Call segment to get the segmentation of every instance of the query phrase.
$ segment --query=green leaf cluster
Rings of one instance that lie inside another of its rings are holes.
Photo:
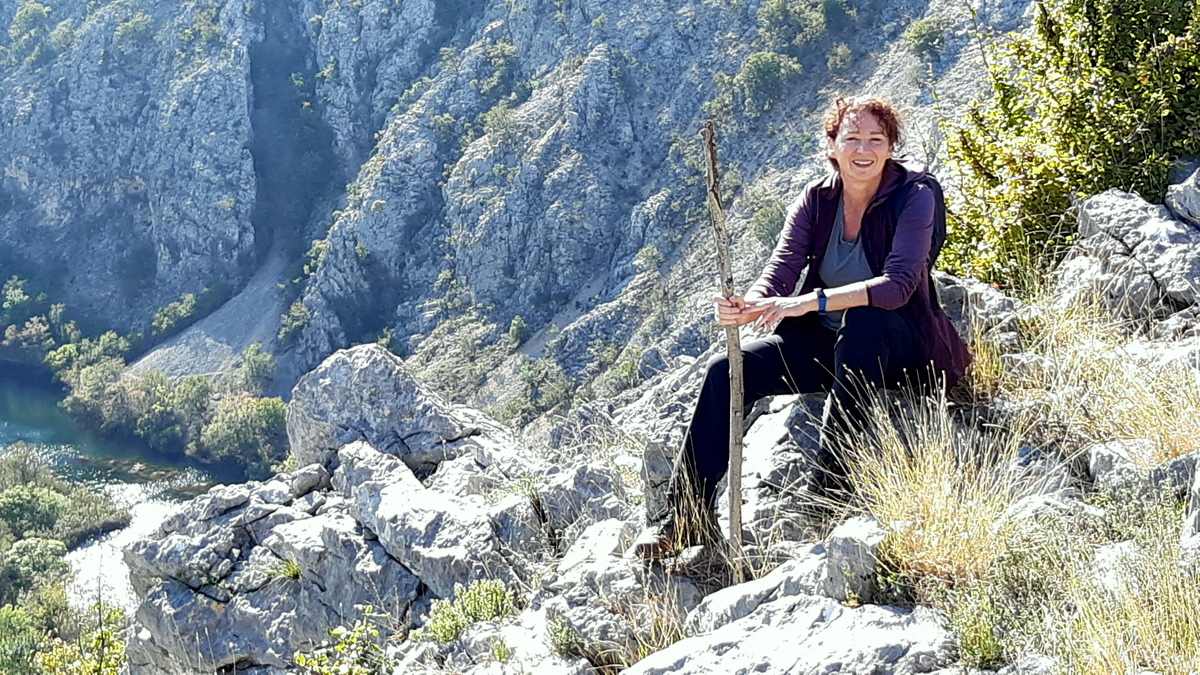
[[[413,637],[435,641],[441,644],[447,644],[458,639],[464,630],[475,623],[510,616],[516,613],[515,599],[502,580],[477,580],[465,588],[456,583],[453,600],[434,600],[427,624]]]
[[[1046,268],[1060,260],[1074,235],[1070,211],[1074,200],[1112,188],[1134,191],[1151,202],[1161,202],[1170,165],[1181,156],[1200,154],[1200,11],[1196,0],[1049,0],[1036,4],[1035,30],[1028,34],[1015,34],[987,47],[994,96],[967,109],[964,122],[948,129],[948,152],[954,167],[961,173],[961,197],[951,202],[951,238],[941,258],[953,270],[1004,284],[1014,283],[1026,270]]]

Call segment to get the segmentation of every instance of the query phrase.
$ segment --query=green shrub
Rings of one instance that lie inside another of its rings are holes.
[[[804,0],[765,0],[759,7],[756,17],[760,41],[769,49],[779,51],[792,56],[800,56],[807,45],[823,35],[826,28],[823,8],[817,3]]]
[[[117,25],[114,35],[116,47],[125,54],[132,54],[139,48],[150,42],[153,38],[153,22],[150,16],[139,10],[127,19],[122,21]]]
[[[0,673],[34,673],[34,658],[39,650],[43,640],[42,633],[28,614],[22,607],[11,605],[2,605],[0,609]]]
[[[521,344],[528,336],[528,327],[526,322],[521,315],[515,315],[511,321],[507,333],[508,340],[515,346]]]
[[[926,62],[933,62],[937,60],[943,45],[947,28],[946,22],[938,17],[928,17],[913,21],[906,29],[903,35],[903,39],[910,50],[919,58]]]
[[[242,360],[234,374],[235,384],[247,393],[256,394],[261,394],[270,383],[274,375],[275,365],[275,359],[273,355],[263,349],[260,343],[254,342],[245,349],[242,355]]]
[[[303,675],[375,675],[379,673],[391,673],[397,666],[387,656],[381,645],[381,632],[377,625],[383,615],[376,613],[370,605],[361,608],[364,615],[349,628],[338,626],[329,631],[333,644],[305,653],[296,653],[294,660]]]
[[[550,358],[524,359],[518,368],[518,375],[520,380],[518,393],[498,407],[494,412],[499,418],[520,426],[527,424],[539,415],[571,400],[571,384],[559,365]]]
[[[25,592],[33,589],[40,584],[61,582],[69,573],[70,569],[65,557],[67,550],[64,544],[57,540],[32,537],[15,542],[8,550],[0,554],[0,605],[13,603]]]
[[[0,532],[7,531],[12,540],[35,532],[61,541],[70,548],[91,535],[121,527],[128,523],[128,510],[118,506],[106,492],[93,490],[84,485],[71,484],[58,478],[38,456],[43,452],[37,447],[20,441],[10,446],[0,461],[0,493],[11,496],[22,491],[31,491],[37,493],[42,504],[53,504],[49,508],[55,511],[52,525],[45,525],[51,519],[46,515],[36,517],[44,527],[22,528],[24,532],[13,531],[4,519],[0,517]],[[13,501],[17,503],[28,498],[19,498]]]
[[[49,6],[35,0],[24,0],[14,14],[9,26],[10,48],[11,55],[29,65],[39,65],[53,58],[54,53],[48,38],[54,24]]]
[[[202,429],[200,441],[201,454],[204,458],[218,461],[228,459],[244,467],[252,474],[265,474],[273,463],[280,461],[286,456],[287,444],[285,424],[286,406],[280,398],[258,398],[244,394],[236,394],[220,400],[213,417]]]
[[[840,73],[846,70],[850,66],[853,56],[851,51],[845,43],[838,42],[832,47],[827,55],[826,62],[827,69],[832,73]]]
[[[63,496],[47,488],[31,485],[16,485],[0,492],[0,520],[18,540],[37,533],[47,533],[54,527],[59,517],[66,508],[67,504]]]
[[[195,315],[197,307],[197,300],[195,294],[186,292],[178,301],[172,302],[155,313],[151,323],[153,335],[160,336],[170,333],[178,326],[186,322]]]
[[[484,133],[499,146],[506,147],[516,143],[520,136],[520,131],[510,99],[503,99],[490,109],[482,114],[481,120]]]
[[[718,86],[729,99],[729,105],[732,110],[742,112],[751,118],[755,118],[769,111],[784,98],[786,86],[803,71],[798,61],[788,55],[766,51],[752,53],[747,59],[739,72],[731,78],[727,76],[718,76]]]
[[[417,638],[435,641],[441,644],[448,644],[458,639],[464,630],[475,623],[501,618],[515,614],[515,598],[501,580],[478,580],[465,588],[456,583],[453,600],[434,600],[427,624],[418,632]]]
[[[639,249],[635,255],[633,262],[635,271],[639,273],[654,272],[662,265],[664,258],[658,248],[652,244],[647,244]]]
[[[1114,187],[1136,191],[1150,202],[1162,202],[1169,165],[1179,156],[1200,154],[1200,9],[1194,0],[1053,0],[1037,4],[1036,31],[1015,35],[987,48],[994,91],[992,97],[969,108],[961,123],[947,132],[949,157],[960,175],[961,198],[951,203],[951,238],[942,257],[951,270],[1009,284],[1023,269],[1049,267],[1062,257],[1075,231],[1068,212],[1072,200]]]
[[[125,664],[125,645],[123,635],[127,622],[123,611],[117,607],[95,604],[87,614],[86,625],[77,639],[54,638],[34,660],[39,672],[60,675],[117,675],[123,671]]]
[[[280,327],[277,334],[278,340],[285,345],[289,344],[292,340],[308,323],[310,316],[307,308],[304,304],[302,300],[296,300],[289,308],[286,314],[282,317]]]

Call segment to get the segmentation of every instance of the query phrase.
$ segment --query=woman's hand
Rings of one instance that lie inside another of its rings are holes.
[[[766,298],[759,298],[748,301],[748,309],[757,313],[758,317],[755,327],[765,332],[772,332],[783,318],[801,316],[812,310],[811,303],[803,297],[768,297]]]
[[[737,295],[726,297],[719,295],[715,295],[713,301],[717,320],[720,325],[727,326],[739,326],[749,323],[759,316],[761,310],[753,307],[751,303],[758,302],[758,297],[747,299]]]

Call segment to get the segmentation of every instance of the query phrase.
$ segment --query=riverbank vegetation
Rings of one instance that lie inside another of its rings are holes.
[[[128,338],[110,330],[95,337],[86,337],[60,304],[50,304],[44,292],[37,291],[25,280],[14,275],[4,282],[0,299],[0,360],[47,369],[66,389],[62,407],[80,423],[110,437],[133,439],[164,455],[186,455],[205,462],[232,463],[253,478],[264,476],[287,455],[282,399],[262,396],[274,372],[274,358],[255,343],[246,349],[238,369],[218,376],[189,376],[175,379],[156,371],[135,374],[127,372],[127,361],[148,347],[140,333]],[[155,338],[164,338],[177,330],[203,303],[190,296],[179,303],[173,303],[154,319]]]
[[[128,511],[103,492],[62,480],[42,461],[36,446],[19,442],[7,448],[0,458],[0,673],[34,673],[115,675],[123,664],[124,642],[120,632],[126,622],[121,610],[99,604],[82,613],[70,605],[66,588],[71,574],[66,552],[90,537],[125,526],[129,521]]]

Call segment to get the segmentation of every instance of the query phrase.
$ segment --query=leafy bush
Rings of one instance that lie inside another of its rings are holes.
[[[652,244],[647,244],[639,249],[635,255],[633,262],[634,269],[639,273],[653,272],[658,270],[664,261],[664,257],[657,247]]]
[[[234,373],[234,384],[243,391],[253,394],[261,394],[269,384],[274,375],[275,365],[275,357],[264,350],[259,342],[254,342],[244,350],[240,364]]]
[[[793,56],[800,56],[807,45],[824,34],[826,28],[824,11],[821,5],[803,0],[766,0],[760,6],[756,16],[760,40],[768,48]]]
[[[24,0],[14,14],[9,27],[10,46],[11,54],[28,65],[39,65],[54,57],[54,52],[48,38],[54,24],[51,14],[51,9],[46,5],[35,0]]]
[[[196,296],[192,293],[185,293],[179,300],[171,303],[156,312],[151,323],[153,335],[160,336],[170,333],[178,326],[186,322],[195,315],[197,306]]]
[[[928,17],[913,21],[906,29],[903,35],[903,39],[910,50],[921,59],[927,62],[937,61],[943,44],[947,27],[945,21],[937,17]]]
[[[28,613],[21,607],[13,605],[2,605],[0,609],[0,673],[27,673],[34,672],[34,658],[42,642],[42,633]]]
[[[0,556],[0,605],[13,603],[24,593],[43,583],[54,583],[62,580],[69,574],[70,568],[65,558],[67,549],[61,541],[36,537],[19,540]]]
[[[509,340],[514,346],[522,343],[528,336],[528,327],[526,322],[521,315],[515,315],[511,321],[507,332],[507,336]]]
[[[1045,268],[1060,259],[1074,234],[1068,211],[1074,199],[1115,187],[1135,191],[1151,202],[1162,202],[1169,166],[1176,157],[1200,153],[1200,10],[1194,0],[1053,0],[1037,4],[1036,30],[1029,34],[1015,34],[988,48],[994,95],[968,109],[964,122],[947,132],[949,156],[961,177],[961,198],[951,202],[951,238],[942,257],[953,270],[1009,284],[1022,268]]]
[[[850,66],[853,56],[851,51],[845,43],[839,42],[832,47],[827,55],[826,62],[827,69],[832,73],[839,73],[844,71]]]
[[[771,110],[784,96],[786,86],[803,71],[800,63],[790,56],[770,51],[760,51],[752,54],[747,58],[739,72],[732,78],[721,73],[717,77],[718,88],[721,92],[717,107],[743,113],[753,119]]]
[[[128,55],[136,52],[136,50],[150,42],[153,38],[153,22],[150,16],[142,11],[138,11],[130,17],[118,23],[114,35],[116,47],[123,53]]]
[[[8,532],[14,539],[29,536],[31,532],[62,541],[67,547],[72,547],[87,537],[126,525],[129,517],[127,509],[120,507],[105,492],[93,490],[84,485],[70,484],[57,477],[39,457],[39,447],[20,442],[10,445],[0,462],[0,494],[11,495],[26,491],[37,493],[42,506],[37,508],[49,508],[55,510],[53,524],[38,528],[27,528]],[[11,528],[0,517],[0,532]],[[50,520],[47,516],[41,516],[43,525]]]
[[[294,661],[304,675],[374,675],[378,673],[391,673],[396,665],[389,659],[381,646],[381,632],[377,625],[383,615],[376,613],[371,606],[363,606],[363,616],[349,628],[338,626],[329,631],[334,644],[319,648],[309,653],[296,653]]]
[[[296,300],[289,308],[287,312],[282,319],[280,327],[276,336],[282,344],[287,345],[308,323],[310,316],[307,308],[304,304],[302,300]]]
[[[494,412],[499,418],[520,426],[528,423],[539,415],[571,400],[571,385],[561,367],[551,358],[524,359],[518,368],[518,373],[520,380],[518,393],[498,407]]]
[[[66,507],[66,500],[62,495],[43,487],[32,485],[16,485],[0,492],[0,521],[19,539],[38,533],[45,533],[51,530]]]
[[[516,611],[514,597],[501,580],[478,580],[465,588],[456,583],[453,600],[434,600],[427,624],[413,637],[435,641],[441,644],[447,644],[457,640],[464,630],[475,623],[513,615]]]
[[[119,608],[97,603],[91,609],[89,619],[78,639],[65,640],[61,637],[54,638],[34,660],[40,672],[62,675],[119,675],[125,667],[125,644],[122,634],[127,622],[123,611]]]
[[[283,459],[286,454],[287,444],[285,425],[286,406],[280,398],[258,398],[244,394],[236,394],[221,400],[218,404],[213,418],[202,428],[199,452],[203,458],[214,460],[232,460],[253,474],[264,474],[272,464]]]

